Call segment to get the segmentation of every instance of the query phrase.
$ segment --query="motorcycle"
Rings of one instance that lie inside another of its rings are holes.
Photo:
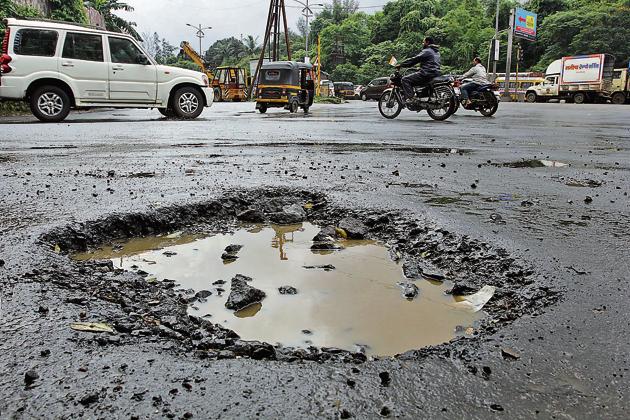
[[[461,85],[466,81],[455,80],[453,85],[456,96],[456,105],[453,114],[455,114],[461,105],[466,110],[474,110],[475,112],[479,112],[486,117],[491,117],[497,112],[499,105],[499,99],[494,91],[499,87],[494,84],[487,84],[479,87],[469,94],[469,103],[465,105],[461,103]]]
[[[415,101],[408,106],[402,96],[402,74],[397,66],[395,71],[390,77],[393,87],[384,91],[381,96],[378,103],[379,111],[384,118],[391,119],[396,118],[404,108],[418,112],[425,110],[432,119],[439,121],[443,121],[449,118],[453,114],[456,109],[457,101],[455,93],[452,86],[453,78],[446,76],[439,76],[430,81],[428,85],[415,87]]]

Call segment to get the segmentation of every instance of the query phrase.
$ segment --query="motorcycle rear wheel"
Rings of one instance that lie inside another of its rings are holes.
[[[498,109],[499,103],[496,98],[492,98],[491,100],[485,102],[484,106],[483,106],[479,108],[479,112],[484,116],[486,117],[490,117],[494,115],[497,111]]]
[[[445,107],[434,109],[429,108],[427,111],[428,115],[434,120],[439,121],[443,121],[447,119],[456,112],[457,108],[457,101],[454,94],[451,94],[449,103]],[[434,95],[430,98],[433,100],[437,100],[438,98],[436,93],[434,91]]]
[[[395,119],[399,115],[403,108],[403,104],[399,102],[397,95],[390,99],[390,95],[392,95],[394,91],[386,91],[380,97],[378,105],[379,111],[384,118],[391,119]]]

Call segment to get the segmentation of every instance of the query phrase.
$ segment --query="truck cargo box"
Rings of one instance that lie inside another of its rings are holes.
[[[590,55],[567,57],[563,57],[560,82],[560,91],[594,91],[605,92],[610,91],[612,84],[615,56],[608,54],[594,54]]]

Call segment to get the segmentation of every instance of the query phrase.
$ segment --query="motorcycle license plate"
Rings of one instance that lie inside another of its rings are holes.
[[[456,87],[454,87],[454,93],[455,91],[456,95],[460,95],[461,91],[460,88]]]

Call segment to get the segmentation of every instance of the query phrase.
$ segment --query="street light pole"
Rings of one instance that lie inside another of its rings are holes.
[[[304,0],[304,2],[299,0],[293,0],[303,6],[302,14],[305,18],[306,25],[305,32],[305,51],[308,56],[309,49],[309,18],[315,15],[310,7],[311,5],[309,3],[310,0]],[[312,4],[314,6],[325,6],[322,3]]]
[[[204,30],[208,30],[213,28],[211,27],[204,27],[200,24],[197,26],[192,25],[187,23],[186,25],[196,30],[196,35],[199,39],[199,55],[203,57],[202,48],[202,40],[205,36]]]
[[[492,51],[496,50],[497,45],[497,41],[499,38],[499,24],[500,4],[500,0],[497,0],[496,6],[495,27],[495,36],[493,42],[493,46]],[[496,79],[497,67],[497,61],[494,56],[492,57],[493,63],[493,77],[495,81]],[[496,57],[496,51],[494,54],[495,54]]]

